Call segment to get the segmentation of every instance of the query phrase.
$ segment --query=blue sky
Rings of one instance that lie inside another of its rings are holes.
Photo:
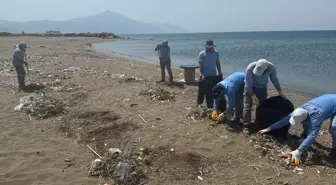
[[[182,26],[194,32],[221,31],[257,31],[280,30],[334,29],[336,29],[336,0],[165,0],[80,0],[22,0],[16,1],[2,0],[0,8],[0,19],[16,21],[41,20],[43,19],[56,20],[62,20],[84,16],[91,15],[108,10],[122,14],[132,19],[145,22],[168,22]]]

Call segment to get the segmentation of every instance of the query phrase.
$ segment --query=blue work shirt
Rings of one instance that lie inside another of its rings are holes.
[[[229,102],[229,106],[227,110],[227,112],[231,113],[235,107],[235,99],[236,93],[244,84],[245,77],[245,73],[243,72],[235,72],[227,77],[227,78],[217,84],[223,87],[223,90],[220,96],[217,97],[219,98],[214,99],[213,104],[213,106],[216,110],[220,102],[219,101],[221,96],[226,94],[228,96]]]
[[[19,66],[24,65],[25,59],[25,51],[18,46],[20,45],[17,45],[14,50],[13,56],[12,63],[14,66]]]
[[[301,143],[300,148],[300,149],[304,151],[307,150],[316,139],[322,125],[323,121],[328,119],[336,115],[336,94],[327,94],[320,96],[308,102],[300,107],[308,111],[309,115],[308,118],[302,123],[308,125],[308,134],[306,139]],[[289,121],[290,118],[292,113],[291,114],[279,121],[275,123],[270,126],[270,129],[273,130],[280,128],[286,125],[290,124]]]
[[[157,45],[155,49],[155,51],[158,51],[159,58],[163,60],[170,60],[170,47],[168,45],[164,45],[161,43]]]
[[[208,52],[205,50],[204,50],[199,53],[199,57],[198,58],[199,64],[203,66],[203,73],[205,77],[212,76],[216,76],[217,74],[217,60],[219,63],[219,54],[217,50],[215,50],[212,52]]]
[[[256,67],[256,63],[258,62],[253,62],[248,65],[246,70],[245,87],[245,92],[253,92],[253,91],[252,87],[261,88],[267,88],[268,83],[268,79],[269,77],[274,87],[279,91],[281,91],[280,83],[278,78],[275,66],[270,62],[269,63],[268,67],[265,72],[261,76],[257,76],[253,74],[253,69]]]

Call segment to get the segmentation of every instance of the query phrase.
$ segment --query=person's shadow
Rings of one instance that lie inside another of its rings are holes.
[[[156,81],[156,84],[160,84],[168,86],[173,88],[177,87],[175,88],[184,89],[185,87],[185,83],[181,82],[174,82],[176,81],[172,82],[168,82]]]

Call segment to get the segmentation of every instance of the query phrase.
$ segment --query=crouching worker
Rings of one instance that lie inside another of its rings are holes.
[[[25,54],[27,46],[26,43],[20,43],[20,44],[15,46],[13,55],[13,59],[12,62],[16,70],[18,78],[19,90],[24,90],[26,86],[25,85],[25,77],[26,73],[24,67],[24,65],[28,65],[26,61],[25,60]],[[28,71],[28,68],[27,69]]]
[[[273,124],[268,128],[262,130],[258,132],[258,135],[262,135],[272,130],[275,130],[289,124],[294,125],[301,123],[303,127],[304,131],[304,135],[307,136],[298,149],[287,154],[291,157],[291,162],[298,166],[302,164],[301,156],[303,152],[307,150],[316,139],[318,135],[322,125],[323,121],[330,118],[330,131],[332,138],[332,149],[329,157],[336,157],[336,121],[335,117],[336,113],[336,94],[327,94],[316,98],[310,101],[298,108],[292,113],[286,117],[279,121]]]
[[[243,72],[237,72],[228,76],[227,78],[220,82],[212,89],[214,98],[213,105],[214,110],[211,117],[214,120],[222,121],[224,118],[224,114],[231,115],[233,114],[235,108],[235,116],[233,120],[234,122],[239,123],[240,123],[240,119],[242,118],[243,108],[243,100],[245,73]],[[225,112],[218,115],[218,110],[220,110],[220,108],[218,108],[224,106],[226,107],[226,101],[219,101],[222,99],[226,100],[225,99],[225,95],[228,97],[229,105],[228,109]],[[220,105],[224,103],[225,105]]]

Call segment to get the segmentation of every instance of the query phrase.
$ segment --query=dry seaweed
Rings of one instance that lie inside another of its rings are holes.
[[[167,101],[171,101],[175,100],[175,94],[159,86],[156,86],[156,87],[144,90],[140,92],[140,95],[149,97],[152,100]]]

